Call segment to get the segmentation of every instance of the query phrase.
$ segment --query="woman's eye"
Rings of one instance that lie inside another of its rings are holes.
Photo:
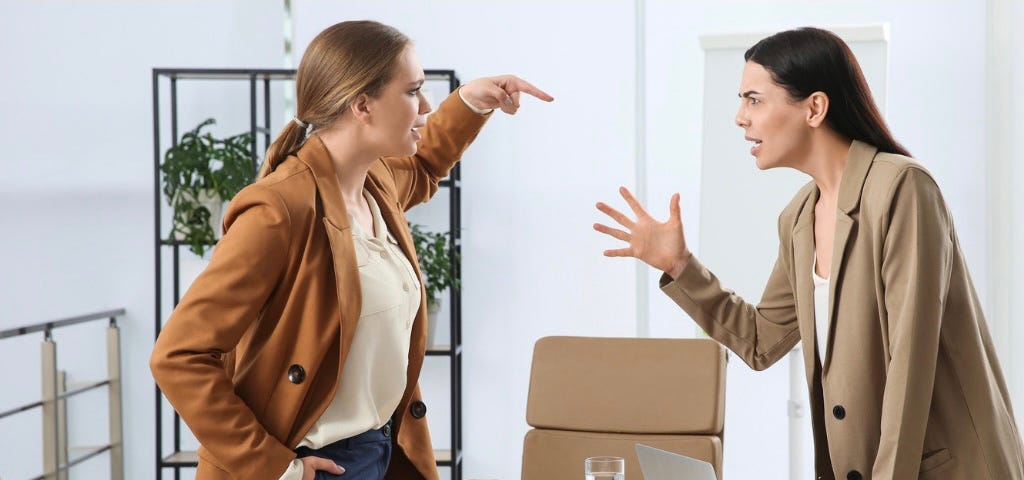
[[[410,96],[415,96],[419,93],[421,89],[419,88],[412,90],[409,92],[408,92]]]
[[[762,102],[758,99],[753,97],[748,97],[750,105],[756,105],[761,103]]]

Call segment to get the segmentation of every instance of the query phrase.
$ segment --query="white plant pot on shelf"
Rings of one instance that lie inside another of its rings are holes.
[[[208,190],[201,191],[198,199],[194,198],[189,194],[183,191],[179,191],[176,195],[183,196],[192,203],[196,203],[206,208],[210,213],[209,224],[214,233],[214,239],[220,239],[222,235],[221,227],[223,212],[223,208],[225,203],[215,192]],[[183,236],[178,232],[174,230],[174,238],[177,240],[183,240]],[[171,203],[177,205],[177,201]]]
[[[442,297],[434,298],[434,301],[428,301],[428,307],[427,311],[428,315],[428,328],[426,344],[428,348],[434,347],[438,345],[436,336],[438,320],[438,313],[440,313]]]

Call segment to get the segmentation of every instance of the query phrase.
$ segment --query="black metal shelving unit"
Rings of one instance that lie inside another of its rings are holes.
[[[249,90],[249,130],[252,136],[251,150],[254,173],[258,171],[261,155],[272,142],[271,119],[271,87],[274,82],[294,80],[295,69],[218,69],[196,68],[153,68],[152,75],[154,155],[155,317],[155,336],[159,335],[167,315],[174,307],[164,310],[164,262],[169,254],[171,267],[171,297],[175,306],[181,299],[180,265],[182,249],[189,247],[178,241],[167,240],[161,221],[163,199],[160,166],[162,162],[161,140],[161,82],[169,83],[169,119],[171,146],[176,145],[178,140],[178,82],[211,80],[247,82]],[[451,443],[449,449],[435,450],[437,465],[451,468],[451,480],[462,480],[462,424],[461,420],[462,376],[461,293],[458,287],[449,289],[450,299],[450,337],[448,345],[428,347],[426,356],[447,357],[450,362],[451,414]],[[174,480],[180,480],[182,468],[196,468],[198,460],[196,452],[183,450],[181,443],[182,422],[177,412],[173,413],[172,427],[174,432],[172,445],[164,445],[164,409],[162,392],[156,387],[155,405],[156,413],[156,479],[163,480],[166,470],[173,470]],[[440,182],[440,187],[449,189],[449,231],[456,260],[451,265],[454,278],[461,279],[461,166],[457,163],[448,177]],[[454,91],[461,84],[453,70],[424,70],[428,81],[448,81],[449,91]],[[262,150],[258,147],[262,139]]]

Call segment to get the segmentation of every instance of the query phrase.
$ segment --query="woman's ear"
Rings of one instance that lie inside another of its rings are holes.
[[[820,127],[825,121],[829,107],[829,98],[825,93],[818,91],[811,94],[807,99],[807,122],[810,127],[815,128]]]
[[[356,120],[365,124],[370,124],[370,102],[371,98],[366,94],[362,93],[355,98],[351,103],[349,109],[353,116]]]

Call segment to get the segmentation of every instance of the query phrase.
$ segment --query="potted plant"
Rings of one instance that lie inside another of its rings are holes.
[[[415,224],[410,224],[411,231],[423,279],[428,305],[428,335],[427,342],[428,346],[434,345],[437,321],[436,319],[441,303],[440,293],[447,288],[453,287],[458,288],[460,284],[459,280],[453,276],[451,266],[453,259],[457,259],[457,254],[451,246],[449,233],[430,232]]]
[[[254,173],[250,148],[252,137],[248,132],[221,139],[214,138],[209,132],[202,132],[203,128],[215,124],[211,117],[200,123],[196,128],[185,133],[177,145],[167,150],[160,168],[164,179],[163,191],[169,205],[173,208],[171,241],[181,241],[189,245],[191,251],[201,256],[207,248],[215,243],[220,233],[220,219],[223,205],[245,186],[253,181]]]

